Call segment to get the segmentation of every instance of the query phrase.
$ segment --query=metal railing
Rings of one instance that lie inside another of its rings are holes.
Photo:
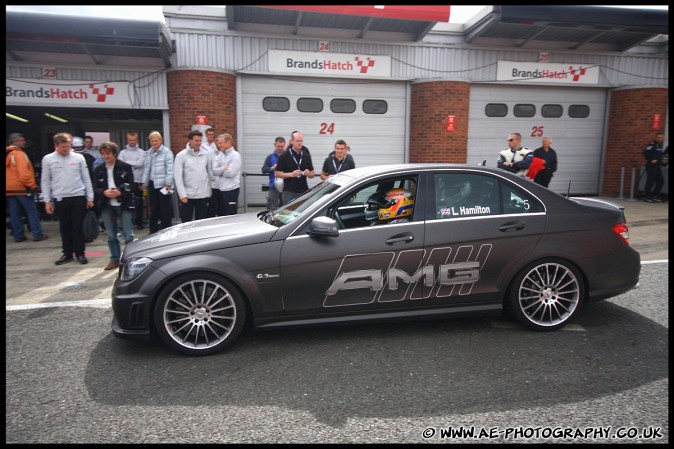
[[[247,186],[246,179],[249,176],[256,176],[268,178],[269,174],[256,173],[252,173],[242,172],[241,177],[242,175],[242,181],[241,186],[243,199],[244,213],[248,213],[248,202],[246,184]]]

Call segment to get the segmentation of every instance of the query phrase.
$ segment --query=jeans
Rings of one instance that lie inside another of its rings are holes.
[[[19,241],[25,238],[24,226],[21,216],[21,209],[25,211],[33,238],[37,239],[41,238],[43,234],[36,206],[32,196],[22,195],[18,196],[8,196],[6,197],[9,204],[10,218],[12,229],[12,234],[15,241]]]
[[[287,191],[284,190],[281,195],[282,199],[282,204],[285,205],[287,204],[296,198],[302,195],[303,192],[298,192],[300,193]]]
[[[282,205],[281,196],[281,192],[280,192],[274,188],[270,188],[268,192],[267,201],[267,209],[274,210],[278,208]]]
[[[126,245],[134,240],[133,224],[132,219],[133,214],[131,210],[122,210],[121,206],[108,206],[102,207],[101,216],[107,232],[107,243],[111,254],[110,261],[120,263],[121,253],[120,241],[117,234],[118,230],[118,218],[121,223],[123,237]]]

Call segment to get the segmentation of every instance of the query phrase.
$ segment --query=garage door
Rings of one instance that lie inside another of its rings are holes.
[[[404,82],[390,82],[316,78],[280,79],[268,77],[242,76],[242,138],[239,144],[243,162],[243,173],[260,174],[265,157],[272,152],[275,138],[282,135],[287,141],[291,132],[297,130],[304,134],[304,145],[310,149],[317,177],[310,181],[310,187],[321,181],[319,175],[324,160],[333,149],[336,140],[343,139],[349,146],[357,167],[361,167],[387,163],[401,163],[406,161],[405,148],[406,134],[406,86]],[[247,205],[264,205],[266,193],[260,188],[269,178],[258,176],[247,176],[241,181],[246,182]]]
[[[549,188],[555,192],[566,193],[570,183],[571,194],[598,194],[601,168],[603,134],[604,130],[606,89],[560,87],[473,85],[471,90],[467,163],[479,163],[486,159],[486,166],[495,167],[499,151],[507,148],[507,135],[511,132],[519,132],[523,139],[523,145],[533,150],[541,146],[543,136],[550,136],[553,141],[552,147],[557,152],[559,164]]]

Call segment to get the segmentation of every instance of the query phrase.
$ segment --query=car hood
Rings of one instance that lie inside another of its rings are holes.
[[[183,254],[258,243],[269,241],[278,228],[261,221],[254,212],[230,216],[210,218],[179,224],[159,231],[127,244],[124,250],[123,258],[146,256],[157,259]]]

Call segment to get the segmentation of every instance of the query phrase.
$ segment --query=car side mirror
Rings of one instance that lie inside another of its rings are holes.
[[[309,226],[308,233],[310,236],[331,237],[336,237],[339,235],[337,222],[335,220],[325,216],[321,216],[313,219]]]

